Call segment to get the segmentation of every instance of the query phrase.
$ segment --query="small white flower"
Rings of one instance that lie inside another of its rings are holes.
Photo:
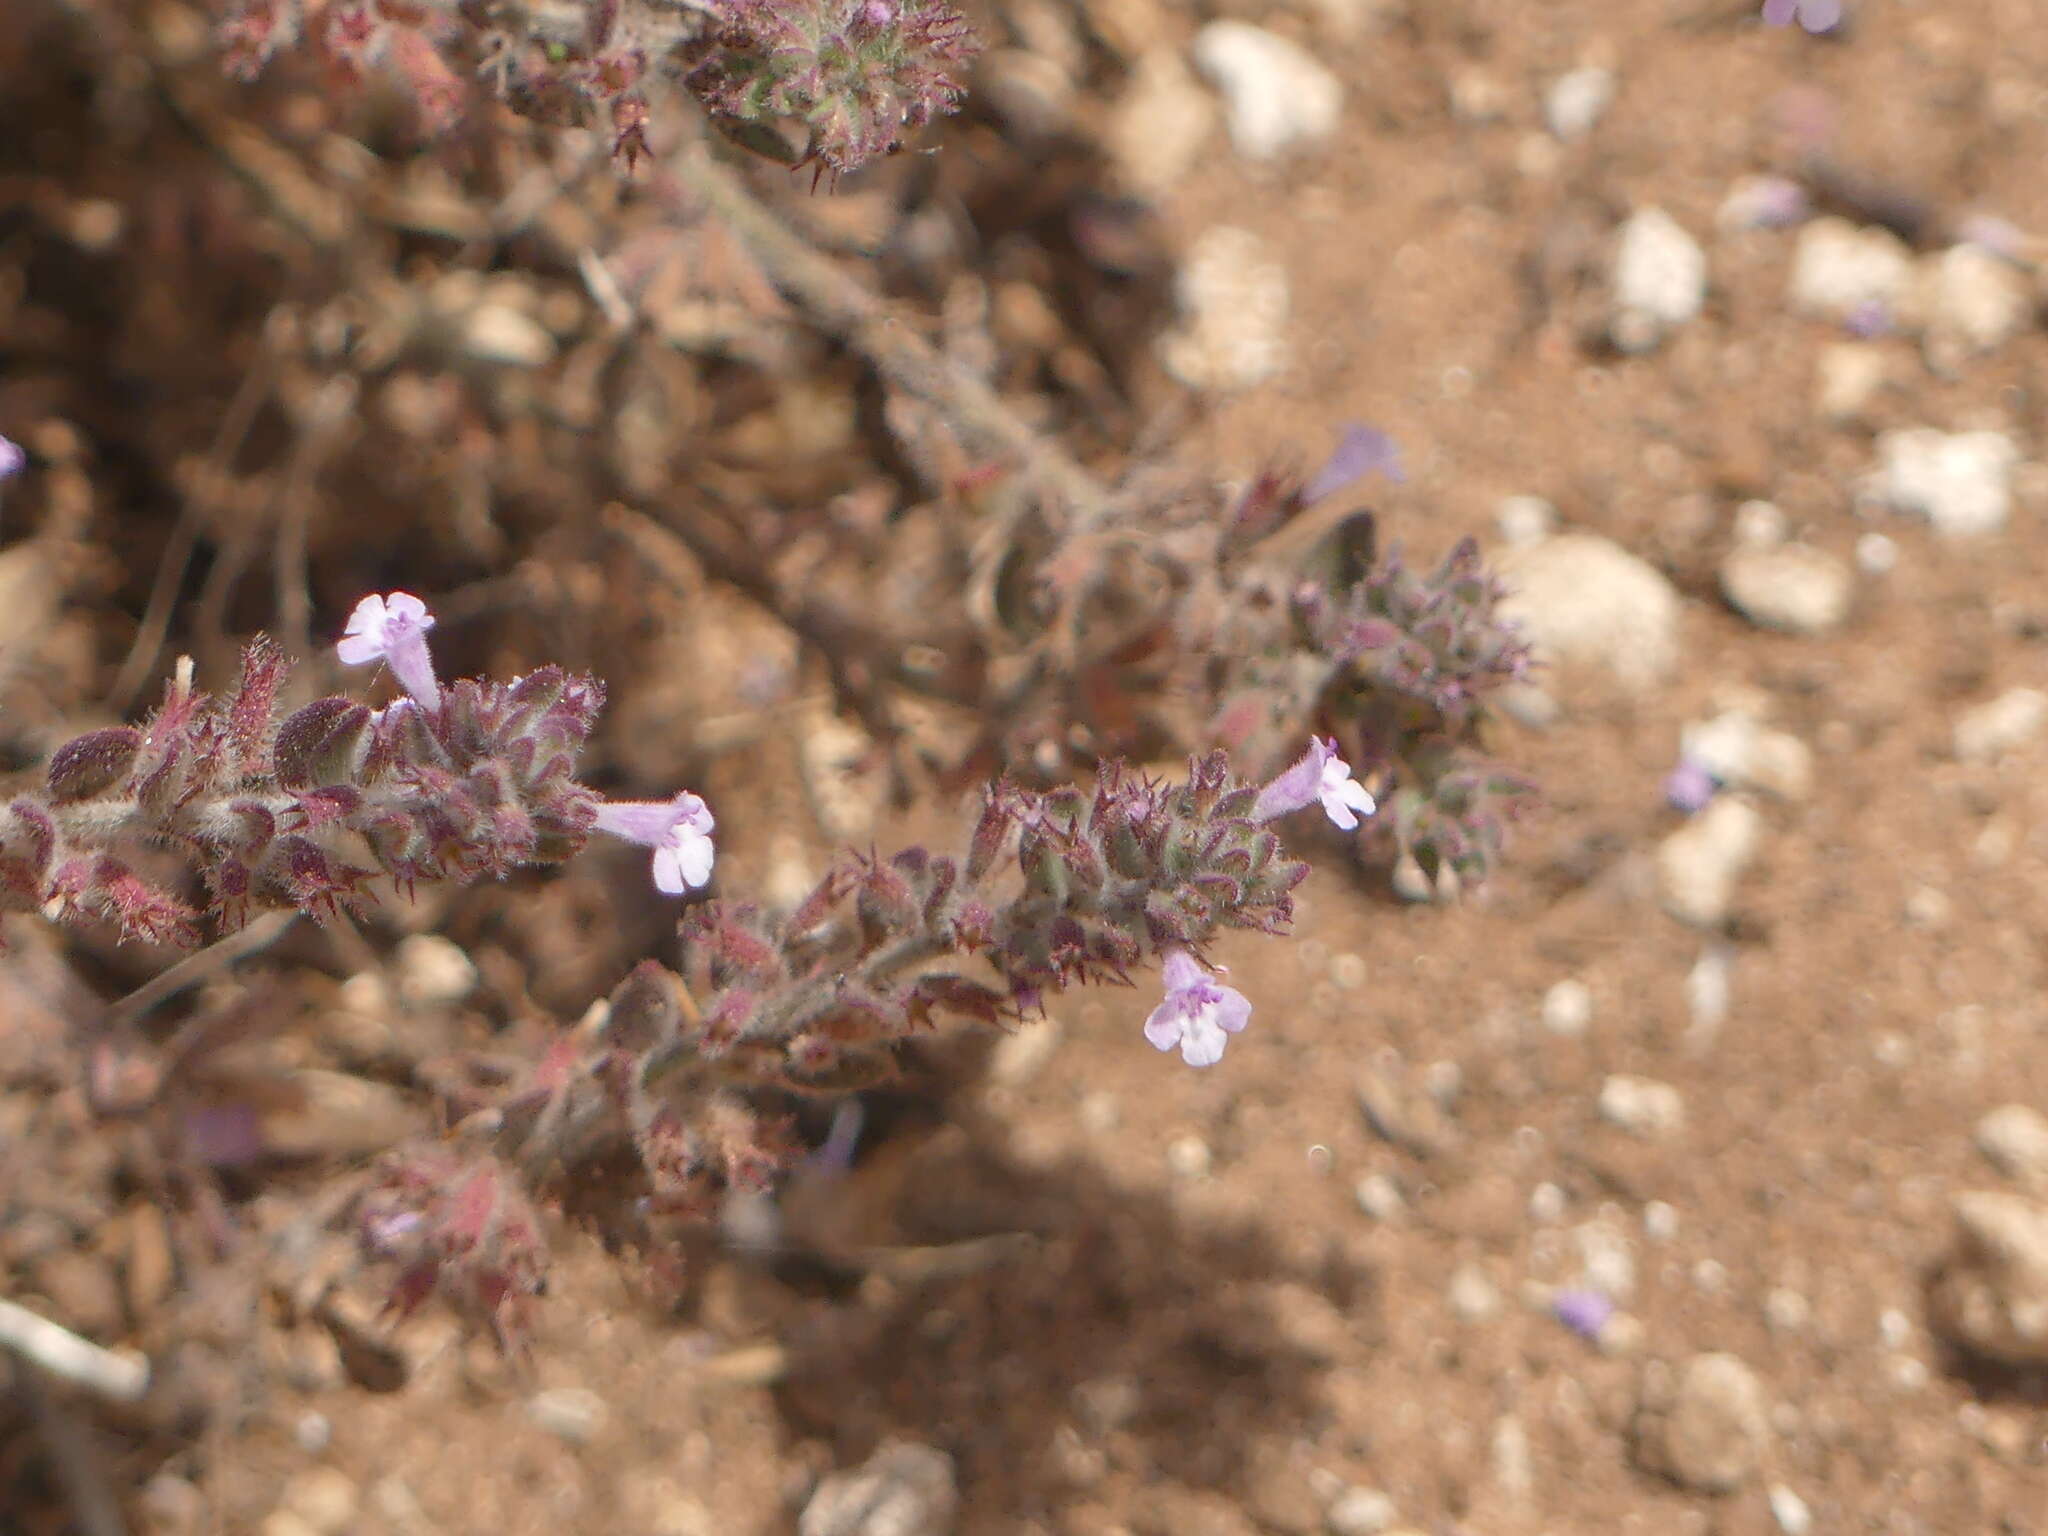
[[[1252,1006],[1241,991],[1222,985],[1185,950],[1175,949],[1168,954],[1162,967],[1166,999],[1149,1014],[1144,1031],[1147,1039],[1157,1050],[1166,1051],[1178,1046],[1190,1066],[1207,1067],[1222,1059],[1228,1035],[1245,1029]]]
[[[716,821],[701,797],[685,792],[665,802],[609,802],[598,806],[595,824],[598,831],[653,849],[652,876],[658,890],[673,896],[708,885],[716,853],[712,837]]]
[[[1319,799],[1332,822],[1345,831],[1357,829],[1362,816],[1372,816],[1377,809],[1374,797],[1352,775],[1350,765],[1338,754],[1335,739],[1313,738],[1306,754],[1262,790],[1252,809],[1252,819],[1263,822],[1291,813]]]
[[[441,692],[425,637],[436,621],[424,603],[414,595],[400,591],[387,596],[371,594],[358,603],[335,650],[343,664],[358,665],[381,661],[389,665],[402,687],[430,713],[440,708]]]

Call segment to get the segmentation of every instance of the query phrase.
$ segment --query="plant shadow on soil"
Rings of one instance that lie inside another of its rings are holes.
[[[952,1455],[969,1517],[1015,1520],[1085,1498],[1087,1486],[1121,1471],[1241,1495],[1255,1445],[1314,1437],[1327,1416],[1322,1385],[1338,1349],[1324,1344],[1335,1328],[1364,1334],[1368,1347],[1382,1332],[1375,1275],[1335,1249],[1306,1262],[1255,1220],[1199,1216],[1151,1194],[1122,1187],[1080,1155],[1032,1168],[999,1149],[997,1129],[970,1116],[881,1139],[846,1180],[857,1189],[832,1198],[838,1255],[782,1262],[781,1277],[817,1298],[784,1333],[791,1368],[775,1399],[792,1437],[824,1442],[839,1466],[855,1465],[892,1437],[937,1445]],[[846,1247],[848,1212],[875,1212],[851,1220],[886,1227],[891,1247]],[[790,1213],[801,1228],[806,1195],[797,1191]]]

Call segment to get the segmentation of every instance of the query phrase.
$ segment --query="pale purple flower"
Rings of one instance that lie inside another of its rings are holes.
[[[1312,738],[1307,754],[1262,789],[1250,813],[1255,821],[1270,821],[1320,800],[1327,815],[1341,830],[1356,830],[1362,817],[1376,813],[1376,800],[1352,775],[1350,765],[1339,755],[1335,739]]]
[[[353,612],[336,650],[340,660],[349,666],[384,661],[408,693],[431,713],[440,710],[441,692],[425,637],[436,621],[419,597],[400,591],[385,596],[373,594],[362,599]]]
[[[1350,425],[1330,459],[1306,483],[1301,493],[1301,503],[1310,505],[1342,489],[1369,474],[1378,473],[1397,484],[1404,480],[1398,445],[1386,432],[1355,422]]]
[[[1242,1030],[1248,1021],[1252,1006],[1242,992],[1221,984],[1184,949],[1169,951],[1162,968],[1166,999],[1150,1013],[1144,1028],[1146,1039],[1159,1051],[1168,1051],[1178,1045],[1185,1061],[1191,1066],[1207,1067],[1222,1059],[1228,1035]]]
[[[708,884],[714,861],[713,816],[700,796],[686,792],[664,802],[611,802],[598,805],[595,826],[599,831],[654,850],[652,864],[654,884],[664,894],[680,895]]]
[[[0,481],[5,481],[21,471],[26,466],[27,458],[25,451],[17,443],[3,435],[0,435]]]
[[[1838,25],[1842,15],[1841,0],[1763,0],[1762,17],[1766,24],[1777,26],[1788,25],[1796,19],[1803,28],[1812,33],[1826,32]]]
[[[1588,1288],[1568,1288],[1556,1292],[1552,1299],[1552,1311],[1559,1321],[1573,1332],[1590,1341],[1596,1342],[1616,1310],[1612,1301],[1604,1292]]]
[[[1706,806],[1721,787],[1719,779],[1694,757],[1682,756],[1677,765],[1665,779],[1663,789],[1665,799],[1671,807],[1688,815],[1695,814]]]

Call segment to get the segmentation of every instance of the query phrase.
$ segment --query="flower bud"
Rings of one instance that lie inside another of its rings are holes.
[[[62,804],[97,796],[126,778],[142,747],[142,733],[129,726],[113,726],[87,733],[64,744],[52,755],[47,771],[48,792],[55,803]]]
[[[303,788],[353,782],[363,763],[374,715],[366,706],[342,696],[331,696],[310,703],[292,714],[279,727],[275,742],[275,763],[279,783],[286,788]]]

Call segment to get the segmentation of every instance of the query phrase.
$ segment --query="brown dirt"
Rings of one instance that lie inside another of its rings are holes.
[[[1454,909],[1402,907],[1329,856],[1305,890],[1296,943],[1235,943],[1223,952],[1258,1012],[1219,1068],[1196,1074],[1143,1045],[1144,995],[1099,994],[1060,1005],[1051,1054],[874,1128],[849,1182],[792,1200],[801,1263],[707,1257],[680,1313],[655,1305],[633,1262],[569,1232],[522,1371],[432,1313],[398,1331],[412,1380],[381,1395],[350,1381],[321,1330],[271,1320],[251,1387],[197,1439],[101,1431],[101,1449],[147,1530],[304,1530],[265,1517],[347,1491],[338,1531],[780,1532],[820,1475],[897,1436],[941,1446],[956,1460],[965,1533],[1313,1533],[1338,1482],[1384,1489],[1407,1527],[1449,1533],[1775,1531],[1767,1489],[1795,1490],[1821,1532],[2048,1533],[2048,1410],[2039,1383],[1957,1368],[1929,1331],[1922,1278],[1950,1238],[1949,1195],[1999,1182],[1971,1144],[1975,1119],[2003,1102],[2048,1107],[2048,1011],[2042,1005],[2048,802],[2039,740],[1990,765],[1958,765],[1948,743],[1960,709],[2042,676],[2048,534],[2038,488],[2004,534],[1972,547],[1899,524],[1897,571],[1863,583],[1849,624],[1817,640],[1761,633],[1718,602],[1712,575],[1738,501],[1767,495],[1809,540],[1846,558],[1866,524],[1849,498],[1882,427],[1998,425],[2038,454],[2046,352],[2037,329],[1943,380],[1896,340],[1892,387],[1857,426],[1825,426],[1810,406],[1824,327],[1791,317],[1782,298],[1791,233],[1715,241],[1709,312],[1652,357],[1620,361],[1578,346],[1572,253],[1632,204],[1655,201],[1700,233],[1736,176],[1781,165],[1784,93],[1817,90],[1833,105],[1836,154],[1951,216],[1978,205],[2048,230],[2048,36],[2028,0],[1869,5],[1846,43],[1753,28],[1745,3],[1471,3],[1380,7],[1363,37],[1320,44],[1351,90],[1337,145],[1263,175],[1213,153],[1159,210],[1171,247],[1218,221],[1250,227],[1285,256],[1299,362],[1281,381],[1210,409],[1193,442],[1228,474],[1363,418],[1406,445],[1412,479],[1383,502],[1388,529],[1430,555],[1489,523],[1500,495],[1531,492],[1662,567],[1686,594],[1682,677],[1648,700],[1572,696],[1553,730],[1504,732],[1502,752],[1542,781],[1545,805],[1490,888]],[[1811,799],[1766,806],[1767,836],[1732,923],[1732,1007],[1715,1031],[1691,1025],[1684,982],[1707,942],[1658,911],[1649,858],[1678,820],[1659,798],[1681,725],[1739,686],[1818,754]],[[574,1017],[625,960],[661,944],[624,862],[459,905],[448,923],[505,1004],[443,1020],[444,1051],[511,1017]],[[1679,1488],[1636,1454],[1637,1405],[1675,1368],[1709,1350],[1738,1355],[1761,1377],[1772,1425],[1759,1470],[1725,1498]],[[798,717],[706,767],[736,890],[827,847],[796,786]],[[1531,1288],[1573,1282],[1588,1227],[1618,1236],[1638,1275],[1615,1346],[1597,1350],[1556,1322]],[[1616,70],[1620,95],[1592,138],[1532,174],[1541,84],[1590,58]],[[1663,1079],[1684,1095],[1683,1130],[1645,1143],[1601,1121],[1594,1102],[1611,1072]],[[1358,1108],[1362,1075],[1414,1105],[1439,1089],[1441,1133],[1426,1150],[1377,1136]],[[657,721],[680,682],[642,645],[611,681],[617,719]],[[0,1420],[0,1478],[28,1522],[52,1488],[19,1419]],[[134,613],[160,533],[98,552],[107,599]],[[594,1392],[603,1410],[583,1444],[540,1426],[527,1405],[551,1388]],[[1592,991],[1591,1028],[1561,1039],[1538,1020],[1545,989],[1571,977]],[[333,958],[291,952],[278,967],[308,1018],[331,1006]],[[1475,126],[1447,110],[1450,83],[1478,71],[1501,92],[1502,118]],[[1461,1265],[1481,1269],[1502,1297],[1494,1315],[1467,1320],[1446,1299]],[[1401,1190],[1407,1214],[1375,1221],[1353,1193],[1372,1174]],[[612,760],[650,762],[662,748],[620,727]],[[1805,1298],[1798,1327],[1766,1319],[1774,1290]],[[127,632],[109,620],[90,654],[118,661]],[[285,1211],[304,1191],[285,1181],[248,1209]],[[339,591],[377,558],[358,554],[319,583]],[[616,625],[674,622],[661,597]],[[97,196],[141,199],[107,166]],[[1318,36],[1299,15],[1260,15],[1278,30]]]

